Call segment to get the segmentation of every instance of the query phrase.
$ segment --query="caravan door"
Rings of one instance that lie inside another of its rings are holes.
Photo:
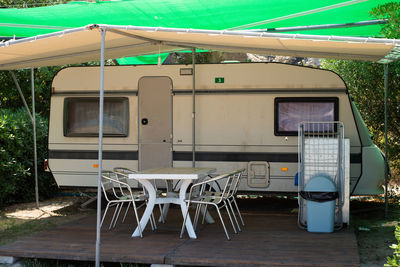
[[[138,142],[139,146],[139,170],[143,170],[153,168],[172,167],[172,80],[168,77],[153,77],[149,76],[140,78],[138,86],[139,112],[138,111],[139,138]]]

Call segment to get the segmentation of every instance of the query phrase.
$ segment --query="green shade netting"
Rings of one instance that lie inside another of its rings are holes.
[[[132,57],[119,58],[117,59],[116,60],[119,65],[139,65],[154,64],[158,64],[158,59],[160,56],[161,62],[162,65],[167,57],[168,57],[169,53],[161,53],[159,54],[147,55]],[[177,51],[177,53],[192,53],[192,51],[190,50],[184,50],[180,51]],[[196,53],[203,52],[208,52],[208,50],[196,49]]]
[[[285,0],[217,0],[124,0],[126,1],[74,2],[52,6],[20,9],[0,9],[0,36],[26,37],[58,31],[64,29],[84,26],[90,24],[131,25],[138,26],[187,28],[221,30],[259,22],[269,22],[245,28],[252,29],[258,29],[315,25],[350,23],[374,19],[367,13],[374,7],[393,0],[370,0],[366,1],[358,0],[347,1],[341,0]],[[316,30],[297,31],[302,34],[327,35],[360,36],[374,37],[379,35],[381,25],[371,25],[369,26]],[[144,56],[121,59],[117,59],[119,64],[157,64],[159,55],[146,55]],[[167,57],[167,53],[162,55],[162,62]],[[270,19],[279,19],[271,23]]]
[[[161,60],[161,63],[163,63],[167,57],[168,57],[169,53],[161,53],[159,56],[158,54],[152,55],[146,55],[134,57],[129,57],[116,59],[119,65],[141,65],[152,64],[156,64],[158,63],[158,59],[160,56]]]
[[[130,25],[139,26],[188,28],[217,30],[222,29],[228,29],[242,25],[278,18],[290,15],[340,4],[346,4],[344,6],[300,16],[269,23],[250,28],[269,28],[359,22],[373,19],[368,12],[375,7],[393,0],[371,0],[365,1],[355,0],[351,1],[337,0],[288,0],[284,1],[280,0],[191,0],[127,0],[125,1],[105,1],[92,3],[84,2],[74,2],[52,6],[21,9],[0,9],[0,36],[8,36],[25,37],[57,31],[63,28],[78,27],[90,24]],[[370,26],[304,31],[298,33],[322,35],[373,36],[379,36],[380,25],[372,25]],[[46,26],[57,26],[62,28],[46,29]],[[9,24],[20,24],[22,27],[13,27]]]

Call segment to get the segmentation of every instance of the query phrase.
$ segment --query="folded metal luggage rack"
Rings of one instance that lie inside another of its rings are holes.
[[[298,200],[299,204],[298,221],[299,227],[303,229],[307,228],[307,218],[306,201],[336,201],[335,210],[335,229],[340,229],[343,225],[342,209],[345,201],[344,187],[345,181],[345,163],[344,128],[342,122],[303,122],[299,125],[298,148],[299,173],[298,182]],[[333,181],[337,189],[337,193],[335,194],[328,192],[318,192],[314,195],[313,192],[306,192],[305,188],[308,182],[314,177],[322,175],[328,177]]]

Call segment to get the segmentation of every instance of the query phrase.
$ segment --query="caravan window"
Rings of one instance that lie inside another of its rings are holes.
[[[64,136],[70,137],[85,136],[90,136],[97,137],[99,128],[99,97],[90,97],[84,98],[66,98],[64,104]],[[128,136],[129,114],[129,106],[127,98],[119,97],[108,97],[104,99],[104,110],[103,131],[103,135],[106,136],[124,137]]]
[[[298,134],[298,127],[301,122],[308,122],[312,121],[321,122],[338,121],[338,98],[275,98],[275,127],[274,131],[276,136],[293,136]]]

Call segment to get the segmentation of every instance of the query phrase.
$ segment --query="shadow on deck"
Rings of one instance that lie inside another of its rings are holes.
[[[178,238],[182,221],[179,209],[173,207],[168,215],[166,224],[158,224],[158,229],[152,232],[149,225],[144,232],[144,238],[130,238],[136,225],[132,216],[123,223],[119,222],[114,230],[108,231],[104,224],[101,234],[101,262],[147,263],[179,265],[214,266],[359,266],[359,258],[356,238],[353,230],[346,228],[331,234],[321,234],[311,233],[297,228],[297,215],[286,211],[270,209],[264,210],[258,208],[247,209],[243,208],[243,213],[246,225],[240,234],[231,234],[231,241],[227,241],[221,225],[218,221],[214,224],[198,225],[196,240],[189,239],[186,234],[183,239]],[[0,256],[87,261],[94,261],[95,255],[96,223],[96,214],[84,218],[19,240],[11,244],[0,247]],[[230,226],[229,221],[225,218],[226,225]]]

